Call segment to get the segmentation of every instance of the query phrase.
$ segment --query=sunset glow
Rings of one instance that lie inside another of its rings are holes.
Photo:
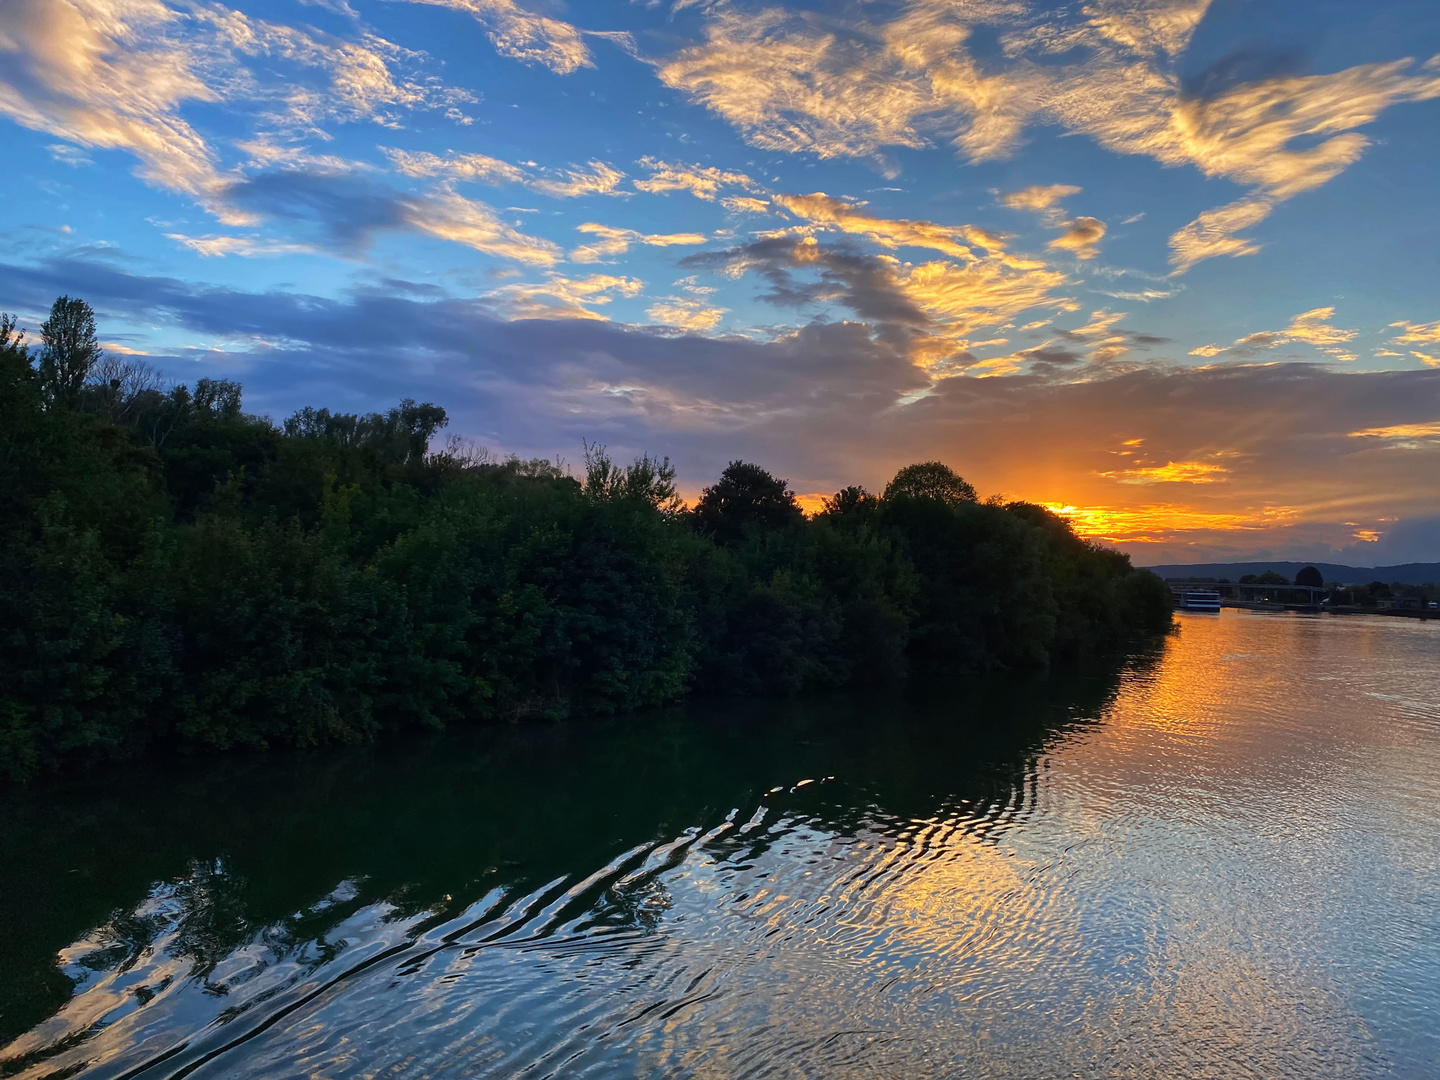
[[[498,454],[576,462],[587,439],[620,455],[669,454],[691,499],[733,459],[755,460],[788,480],[808,511],[850,483],[876,491],[905,463],[942,459],[984,493],[1063,504],[1079,530],[1158,562],[1269,554],[1367,563],[1440,558],[1440,285],[1432,256],[1440,122],[1440,16],[1421,5],[1157,0],[982,5],[916,0],[848,4],[493,2],[13,0],[0,53],[0,117],[9,138],[0,300],[32,333],[56,294],[80,295],[95,306],[111,353],[151,361],[169,380],[226,377],[244,382],[247,409],[281,418],[304,404],[366,412],[408,397],[445,406],[453,432]]]
[[[1179,505],[1152,505],[1126,508],[1098,506],[1080,507],[1047,503],[1047,509],[1069,520],[1077,533],[1088,538],[1114,544],[1152,544],[1172,542],[1188,533],[1201,532],[1260,531],[1296,520],[1296,512],[1287,508],[1268,508],[1243,514],[1208,513]]]

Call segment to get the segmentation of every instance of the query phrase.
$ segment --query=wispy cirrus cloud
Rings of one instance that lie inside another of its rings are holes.
[[[1311,345],[1341,361],[1353,361],[1358,357],[1347,347],[1358,335],[1358,329],[1335,327],[1332,323],[1335,312],[1334,306],[1325,306],[1297,314],[1285,329],[1252,333],[1236,340],[1232,346],[1207,345],[1190,350],[1191,355],[1213,358],[1219,356],[1253,357],[1258,351],[1271,349],[1284,344],[1300,343]]]
[[[612,302],[615,296],[634,297],[644,289],[644,283],[636,278],[612,275],[596,274],[581,278],[571,278],[552,273],[544,283],[507,285],[486,293],[481,300],[510,320],[539,319],[577,319],[603,321],[608,317],[592,309]]]
[[[168,4],[155,0],[10,0],[0,39],[0,113],[24,126],[55,135],[84,148],[127,151],[139,161],[137,173],[151,185],[189,195],[229,225],[253,222],[226,197],[236,175],[222,165],[221,154],[181,113],[192,103],[231,109],[243,101],[249,121],[315,133],[321,123],[367,121],[393,127],[405,111],[421,108],[456,111],[456,104],[474,99],[469,93],[396,73],[420,57],[370,33],[353,42],[260,20],[217,4]],[[274,67],[265,78],[256,72],[257,63]]]
[[[467,181],[495,185],[509,183],[524,184],[531,175],[521,167],[487,155],[476,153],[438,155],[427,151],[412,152],[383,146],[379,148],[389,159],[396,170],[404,175],[417,178],[441,178],[454,181]]]
[[[296,254],[313,254],[316,250],[314,246],[269,238],[226,235],[192,236],[170,232],[166,237],[206,258],[236,255],[247,257],[277,257]]]
[[[1440,344],[1440,321],[1425,323],[1416,323],[1405,321],[1390,323],[1390,327],[1400,329],[1401,333],[1395,336],[1394,341],[1399,344]]]
[[[1403,345],[1422,345],[1431,346],[1440,345],[1440,321],[1428,323],[1415,323],[1401,320],[1390,324],[1390,328],[1402,331],[1392,339],[1394,344]],[[1440,367],[1440,356],[1418,349],[1410,349],[1409,354],[1428,367]],[[1378,350],[1377,355],[1394,356],[1403,355],[1388,349]]]
[[[638,163],[650,172],[649,178],[633,181],[634,187],[641,192],[662,194],[674,191],[687,191],[701,200],[714,201],[723,187],[736,187],[753,192],[761,190],[760,186],[746,174],[711,166],[668,162],[646,156]]]
[[[571,261],[579,263],[593,263],[607,257],[622,254],[633,244],[661,247],[698,245],[708,242],[708,236],[698,233],[658,234],[645,234],[635,230],[617,228],[596,223],[582,223],[576,229],[595,238],[592,242],[576,248],[570,254]]]
[[[1173,234],[1170,240],[1172,266],[1181,274],[1201,261],[1222,256],[1233,257],[1257,253],[1262,246],[1252,239],[1235,235],[1242,230],[1250,228],[1264,220],[1271,212],[1273,205],[1269,200],[1246,198],[1216,209],[1203,212],[1196,219]]]
[[[934,0],[917,0],[888,22],[873,22],[858,11],[849,19],[769,8],[755,13],[722,3],[711,10],[704,41],[682,49],[658,67],[660,78],[724,117],[758,147],[830,157],[876,155],[888,147],[918,148],[946,139],[972,162],[1004,157],[1018,145],[1028,124],[1049,123],[1086,135],[1113,152],[1148,156],[1168,166],[1187,165],[1251,189],[1247,197],[1198,218],[1172,238],[1172,263],[1181,274],[1204,258],[1253,254],[1258,244],[1237,234],[1261,221],[1277,203],[1324,184],[1359,158],[1370,141],[1357,131],[1394,104],[1440,97],[1440,60],[1360,64],[1334,73],[1257,78],[1208,93],[1184,87],[1175,64],[1209,2],[1110,0],[1085,7],[1081,15],[1020,0],[958,6]],[[977,61],[969,45],[978,27],[1003,27],[1003,57]],[[1078,233],[1061,245],[1089,250]]]
[[[974,261],[982,258],[971,248],[976,245],[996,257],[1004,257],[1003,238],[995,232],[970,225],[946,226],[926,221],[879,218],[863,212],[864,203],[854,203],[817,192],[809,195],[777,195],[772,198],[773,203],[805,221],[869,239],[886,248],[909,247],[928,248],[965,261]]]
[[[586,166],[561,169],[541,169],[532,165],[523,167],[484,154],[452,152],[442,155],[426,151],[407,151],[389,147],[379,147],[399,173],[416,178],[436,178],[449,182],[476,182],[494,186],[517,184],[552,198],[571,198],[592,195],[629,195],[618,187],[627,175],[602,161],[592,160]]]
[[[1424,449],[1428,444],[1435,445],[1440,444],[1440,421],[1430,422],[1396,424],[1370,428],[1350,432],[1350,437],[1379,440],[1397,449]]]
[[[284,223],[294,232],[314,238],[300,241],[351,257],[362,255],[380,232],[406,230],[465,245],[473,250],[526,264],[548,266],[563,259],[559,244],[527,234],[504,221],[493,207],[444,188],[422,194],[405,194],[362,174],[314,169],[279,169],[259,173],[228,185],[224,190],[225,201],[243,211],[250,219]],[[230,240],[230,253],[245,254],[239,245]]]
[[[22,126],[54,135],[86,148],[126,150],[139,159],[138,173],[151,184],[207,199],[222,185],[213,149],[179,113],[183,103],[218,101],[219,93],[203,76],[201,55],[183,39],[183,14],[155,0],[14,0],[7,7],[0,56],[0,111]]]
[[[528,63],[538,63],[561,75],[571,74],[580,68],[593,65],[581,31],[572,24],[528,11],[511,0],[409,0],[449,8],[469,14],[486,27],[489,38],[499,54]]]

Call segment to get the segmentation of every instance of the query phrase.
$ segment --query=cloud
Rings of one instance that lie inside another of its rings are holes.
[[[1428,367],[1440,367],[1440,357],[1422,352],[1418,351],[1412,351],[1411,355],[1415,356],[1419,360]]]
[[[539,63],[562,75],[570,74],[582,67],[593,65],[580,31],[570,23],[526,11],[511,0],[410,0],[450,8],[470,14],[488,29],[488,37],[501,55],[529,63]]]
[[[669,163],[647,156],[638,163],[652,173],[649,178],[632,182],[637,190],[649,193],[666,193],[670,191],[685,190],[701,200],[713,201],[722,187],[738,187],[751,191],[761,190],[750,177],[742,173],[706,166]]]
[[[1350,437],[1383,440],[1398,448],[1407,449],[1419,449],[1432,440],[1440,440],[1440,421],[1429,422],[1398,424],[1359,430],[1350,432]]]
[[[769,210],[769,203],[762,199],[743,196],[729,196],[720,200],[725,209],[735,213],[760,213]]]
[[[432,80],[398,79],[391,67],[423,57],[371,33],[362,34],[358,42],[329,37],[249,17],[243,13],[217,5],[190,7],[190,18],[215,36],[205,44],[212,69],[215,44],[225,45],[238,56],[286,61],[283,77],[264,86],[246,69],[235,70],[226,81],[226,93],[244,89],[260,101],[280,93],[283,107],[269,112],[269,120],[311,131],[326,119],[349,121],[367,120],[398,128],[401,111],[413,108],[450,108],[477,100],[467,91],[436,86]],[[324,85],[314,85],[296,75],[296,69],[317,69],[329,78]]]
[[[276,257],[294,254],[309,254],[315,251],[312,246],[265,238],[219,235],[203,237],[194,237],[176,233],[168,233],[167,238],[178,242],[203,257],[223,257],[231,254],[246,257]]]
[[[486,155],[450,153],[444,156],[428,152],[410,152],[387,147],[380,147],[398,171],[410,177],[436,177],[450,182],[465,181],[497,185],[515,183],[554,198],[569,198],[595,194],[620,195],[629,194],[616,189],[626,175],[601,161],[590,161],[586,169],[575,168],[543,171],[529,170]]]
[[[1082,188],[1072,185],[1055,184],[1051,185],[1037,185],[1000,195],[1001,203],[1011,209],[1036,212],[1047,227],[1065,230],[1061,236],[1049,242],[1050,249],[1069,250],[1080,260],[1089,260],[1098,255],[1098,243],[1106,235],[1106,223],[1096,218],[1082,215],[1068,220],[1060,204],[1061,199],[1081,192]]]
[[[594,194],[623,194],[616,190],[618,183],[625,178],[625,174],[600,161],[590,161],[588,170],[574,169],[565,170],[565,175],[563,179],[541,177],[530,181],[528,186],[538,192],[557,198],[568,198]]]
[[[1345,347],[1357,337],[1358,330],[1333,326],[1334,306],[1325,306],[1295,315],[1285,329],[1256,332],[1237,339],[1232,346],[1226,347],[1211,344],[1190,350],[1190,355],[1212,358],[1219,356],[1251,357],[1261,350],[1272,349],[1284,344],[1302,343],[1311,345],[1341,361],[1354,361],[1357,357]]]
[[[0,112],[23,126],[49,133],[86,148],[125,151],[139,160],[138,175],[151,185],[189,195],[228,224],[248,224],[247,217],[224,197],[234,178],[223,170],[216,150],[182,115],[182,110],[198,102],[218,108],[259,102],[261,110],[248,109],[244,119],[313,130],[324,119],[395,124],[401,111],[414,108],[452,108],[472,96],[428,81],[397,77],[393,69],[421,57],[371,34],[348,42],[258,20],[217,4],[170,7],[158,0],[8,0],[0,40]],[[281,65],[276,79],[260,80],[246,63],[259,60]]]
[[[594,223],[584,223],[576,227],[578,231],[597,237],[594,242],[575,248],[570,255],[571,261],[579,263],[594,263],[605,257],[624,253],[635,243],[658,247],[705,244],[709,238],[700,233],[662,234],[644,234],[634,230],[621,229]]]
[[[1420,324],[1404,321],[1400,321],[1389,324],[1391,328],[1400,328],[1403,332],[1394,338],[1394,343],[1410,345],[1440,344],[1440,321]]]
[[[439,177],[450,180],[471,181],[494,185],[509,183],[524,183],[528,178],[527,172],[519,167],[490,156],[478,154],[448,154],[443,157],[429,152],[410,152],[388,147],[379,147],[399,173],[412,177]]]
[[[179,115],[185,102],[215,102],[219,94],[199,76],[195,51],[168,34],[181,20],[180,14],[154,0],[8,0],[0,40],[0,111],[20,125],[90,148],[126,150],[140,160],[139,175],[149,183],[203,198],[220,186],[214,153],[203,138]]]
[[[661,299],[647,310],[647,316],[656,322],[681,328],[688,331],[701,332],[713,330],[729,309],[709,306],[694,299],[673,296]]]
[[[46,147],[54,160],[74,168],[94,165],[93,161],[81,148],[68,144],[53,144]]]
[[[1116,0],[1085,6],[1082,14],[1020,0],[959,5],[916,0],[887,23],[863,18],[877,8],[861,5],[850,18],[769,9],[745,13],[725,3],[710,7],[704,41],[680,50],[659,66],[660,79],[722,116],[759,148],[830,156],[874,156],[887,147],[923,148],[936,139],[949,140],[971,162],[1006,156],[1019,144],[1027,124],[1052,124],[1088,136],[1112,152],[1148,156],[1167,166],[1187,165],[1251,189],[1245,199],[1200,216],[1171,239],[1177,273],[1210,256],[1252,254],[1259,246],[1234,234],[1260,221],[1274,204],[1324,184],[1359,158],[1370,141],[1355,131],[1395,104],[1440,97],[1440,60],[1369,63],[1321,75],[1278,75],[1235,84],[1208,95],[1185,90],[1174,66],[1208,5],[1207,0],[1145,4]],[[1002,54],[977,60],[970,48],[976,29],[1001,27]]]
[[[1106,232],[1106,226],[1104,222],[1092,217],[1082,216],[1063,223],[1067,231],[1061,236],[1051,241],[1048,246],[1054,249],[1070,250],[1079,259],[1086,260],[1094,258],[1098,253],[1098,244]]]
[[[1223,256],[1233,257],[1254,254],[1262,247],[1252,239],[1235,236],[1240,230],[1252,227],[1267,217],[1274,206],[1267,200],[1246,198],[1216,209],[1203,212],[1197,219],[1176,232],[1170,239],[1171,254],[1170,263],[1181,274],[1202,260]]]
[[[860,212],[863,204],[855,204],[819,192],[808,195],[776,195],[772,201],[801,219],[844,232],[863,236],[887,248],[908,247],[928,248],[967,261],[975,261],[982,258],[971,249],[972,244],[988,250],[994,256],[1004,256],[1002,238],[992,231],[969,225],[943,226],[925,221],[880,219]]]
[[[1314,309],[1294,316],[1289,326],[1283,331],[1253,335],[1240,340],[1237,344],[1256,344],[1267,348],[1283,342],[1302,342],[1318,346],[1337,345],[1351,341],[1357,336],[1358,330],[1333,327],[1330,323],[1334,316],[1335,310],[1333,305]]]
[[[603,320],[607,317],[594,311],[591,307],[610,303],[614,295],[633,297],[642,291],[645,283],[635,278],[599,274],[576,280],[552,273],[546,282],[539,284],[518,284],[501,287],[486,294],[481,300],[512,320],[533,319],[572,319]]]
[[[1123,484],[1136,485],[1149,485],[1159,483],[1209,484],[1219,481],[1231,472],[1228,468],[1211,462],[1195,461],[1172,462],[1160,466],[1108,471],[1099,474]]]
[[[128,273],[115,262],[58,259],[0,266],[0,291],[20,310],[41,311],[62,291],[95,303],[105,334],[139,346],[158,326],[166,339],[195,343],[152,356],[171,376],[225,375],[244,379],[250,408],[281,415],[305,403],[366,410],[408,395],[438,401],[451,411],[453,428],[527,455],[573,453],[582,437],[670,452],[689,491],[712,479],[727,460],[745,456],[789,476],[798,491],[832,491],[849,482],[878,487],[903,463],[939,458],[986,490],[1068,507],[1083,527],[1158,562],[1249,556],[1262,547],[1308,559],[1351,544],[1358,528],[1389,534],[1419,506],[1432,506],[1440,454],[1440,370],[1369,371],[1305,364],[1059,366],[1079,378],[1032,374],[933,380],[917,375],[907,339],[859,319],[807,325],[761,340],[735,335],[700,335],[594,320],[597,297],[640,296],[633,278],[551,279],[477,299],[418,293],[389,285],[336,298],[296,290],[261,292]],[[870,273],[882,284],[894,263],[832,251],[831,289],[852,288],[854,303],[884,304],[886,295],[860,296]],[[1120,484],[1112,472],[1214,463],[1229,469],[1221,483]],[[798,293],[814,282],[777,252],[794,238],[731,255]],[[896,318],[926,329],[926,313],[901,293],[888,297]],[[1105,315],[1085,321],[1086,341],[1104,340]],[[1165,495],[1139,503],[1117,492],[1165,491]],[[1143,448],[1145,456],[1115,457],[1126,442]],[[509,321],[535,304],[541,317]],[[583,313],[554,318],[571,305]]]
[[[484,253],[533,265],[552,265],[561,259],[560,249],[554,242],[529,236],[502,221],[493,207],[443,189],[426,195],[406,195],[363,177],[317,170],[294,169],[264,172],[235,183],[225,189],[226,200],[252,216],[286,221],[301,229],[319,231],[317,241],[343,254],[354,256],[364,251],[379,232],[407,229],[461,244]]]
[[[1343,361],[1353,361],[1358,357],[1343,346],[1357,338],[1358,330],[1336,327],[1331,324],[1335,311],[1332,305],[1301,313],[1293,317],[1289,325],[1282,330],[1262,331],[1250,334],[1236,340],[1232,346],[1222,347],[1212,344],[1190,350],[1190,354],[1209,358],[1228,355],[1246,357],[1253,356],[1257,351],[1271,349],[1284,344],[1302,343],[1311,345]]]
[[[750,142],[767,150],[810,151],[822,157],[869,155],[883,146],[923,147],[927,140],[912,126],[915,116],[925,110],[930,95],[917,78],[904,76],[895,60],[872,44],[817,25],[818,19],[775,9],[744,13],[724,5],[711,11],[704,43],[683,49],[657,68],[663,84],[685,92],[738,127]]]
[[[1080,193],[1083,189],[1073,185],[1054,184],[1050,185],[1033,185],[1024,189],[1002,194],[1000,198],[1001,203],[1011,209],[1031,211],[1039,213],[1053,209],[1062,199]]]
[[[837,210],[833,222],[842,228],[906,244],[920,238],[930,246],[944,244],[966,252],[964,261],[934,260],[917,264],[905,263],[889,255],[872,255],[820,243],[813,237],[772,237],[722,251],[688,256],[681,265],[721,271],[733,278],[754,272],[769,285],[761,300],[780,306],[802,308],[835,303],[872,325],[877,338],[898,349],[930,378],[961,374],[977,363],[972,336],[978,331],[1008,323],[1017,313],[1036,306],[1065,307],[1070,302],[1053,294],[1066,277],[1040,263],[1015,260],[1001,253],[979,255],[955,243],[952,231],[944,231],[924,222],[889,222],[860,215],[849,217]]]
[[[559,260],[558,246],[549,241],[528,236],[501,221],[492,207],[451,193],[440,193],[426,198],[401,200],[405,222],[419,231],[438,238],[463,244],[477,251],[530,264],[549,265]]]

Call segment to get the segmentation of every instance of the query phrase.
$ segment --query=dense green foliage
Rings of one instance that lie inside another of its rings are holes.
[[[93,319],[82,301],[59,300],[37,357],[6,319],[0,326],[0,775],[22,776],[67,760],[158,743],[196,749],[365,739],[386,728],[615,712],[661,702],[689,692],[771,694],[1027,665],[1107,650],[1170,625],[1169,590],[1125,556],[1078,539],[1063,520],[1034,505],[979,503],[969,485],[937,462],[904,469],[882,498],[850,487],[806,519],[785,484],[755,465],[734,461],[691,511],[680,504],[668,459],[615,465],[600,447],[587,447],[582,479],[547,461],[495,461],[457,445],[431,452],[444,410],[408,400],[386,413],[358,416],[305,408],[280,425],[242,412],[240,386],[216,379],[163,391],[153,371],[106,356],[95,346]]]

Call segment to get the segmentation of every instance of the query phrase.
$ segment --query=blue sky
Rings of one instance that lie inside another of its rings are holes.
[[[1006,0],[833,3],[284,0],[240,5],[162,0],[0,0],[0,113],[8,138],[0,237],[0,306],[33,327],[60,291],[92,300],[111,349],[148,359],[176,381],[219,375],[243,380],[249,408],[280,418],[304,403],[367,411],[408,395],[445,405],[454,430],[499,452],[576,458],[582,438],[672,455],[691,494],[736,456],[759,460],[811,497],[857,481],[875,488],[905,462],[940,457],[985,490],[1068,508],[1078,526],[1150,562],[1272,555],[1377,562],[1440,558],[1440,217],[1434,202],[1440,127],[1440,11],[1431,3],[1104,0],[1067,6]]]

